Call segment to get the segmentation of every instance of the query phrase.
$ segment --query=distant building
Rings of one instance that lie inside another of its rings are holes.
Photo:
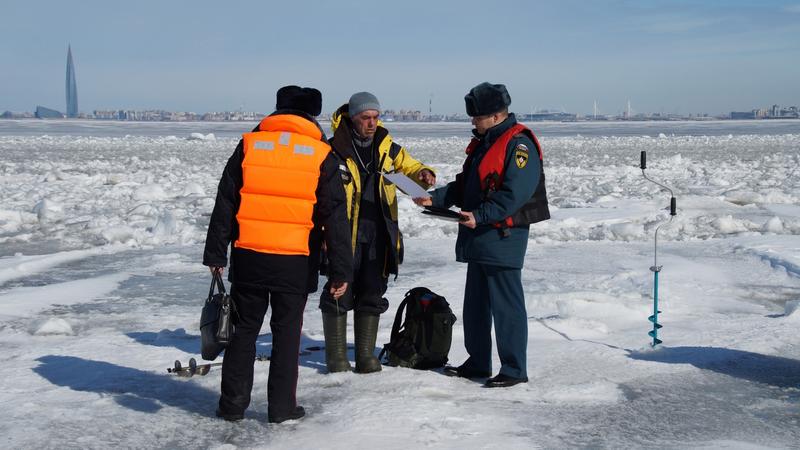
[[[393,121],[404,122],[412,122],[421,121],[423,117],[421,111],[417,110],[408,110],[402,109],[398,111],[393,110],[389,109],[390,110],[385,110],[381,113],[381,117],[383,121],[391,122]]]
[[[28,112],[18,112],[6,111],[2,114],[0,114],[0,118],[7,119],[20,119],[33,118],[34,116],[32,113]]]
[[[800,109],[796,106],[792,106],[783,108],[778,105],[772,105],[771,107],[767,108],[754,109],[748,112],[730,112],[730,119],[793,119],[800,118]]]
[[[249,112],[237,111],[233,112],[227,111],[222,112],[208,112],[198,116],[192,120],[215,121],[260,121],[264,116],[264,114],[257,112]],[[321,116],[317,119],[322,120]]]
[[[736,112],[738,111],[732,111],[730,114],[730,118],[734,120],[744,120],[755,119],[756,117],[756,111],[747,111],[741,112],[743,111]]]
[[[528,114],[519,114],[516,116],[521,117],[523,121],[577,121],[577,115],[573,113],[560,112],[552,111],[542,111]]]
[[[74,66],[71,51],[71,46],[68,46],[68,50],[66,72],[66,105],[67,117],[72,118],[78,117],[78,106],[77,87]]]
[[[64,114],[58,111],[48,108],[41,106],[37,106],[34,116],[40,119],[48,119],[63,118]]]

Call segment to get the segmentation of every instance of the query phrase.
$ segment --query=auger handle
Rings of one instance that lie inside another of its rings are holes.
[[[670,214],[671,216],[675,216],[676,214],[676,199],[675,197],[671,197],[670,204]]]
[[[640,167],[642,170],[646,169],[646,151],[641,151],[640,163]]]

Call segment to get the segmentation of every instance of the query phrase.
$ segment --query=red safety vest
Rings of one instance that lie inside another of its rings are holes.
[[[487,197],[502,186],[507,158],[508,145],[512,138],[519,134],[524,134],[532,140],[537,150],[540,161],[540,178],[539,183],[532,197],[521,209],[502,221],[494,224],[496,228],[511,227],[515,225],[525,225],[549,219],[549,210],[547,206],[546,192],[544,183],[543,156],[540,143],[532,130],[521,124],[517,123],[502,134],[485,153],[478,167],[478,172],[482,189]],[[474,137],[465,150],[468,156],[480,145],[480,140]],[[464,164],[462,173],[466,173],[471,162],[469,156]]]

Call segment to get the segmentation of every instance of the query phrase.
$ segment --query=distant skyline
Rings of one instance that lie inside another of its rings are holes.
[[[367,90],[376,94],[385,109],[411,108],[427,112],[430,96],[434,114],[463,113],[463,95],[481,81],[507,84],[512,97],[512,110],[523,113],[539,108],[590,114],[595,100],[600,114],[620,114],[630,100],[633,112],[694,113],[715,114],[776,104],[800,105],[800,1],[721,0],[507,1],[500,5],[468,0],[383,2],[319,1],[284,3],[241,1],[223,5],[208,1],[71,2],[6,0],[0,23],[5,35],[0,43],[0,111],[32,111],[38,104],[64,111],[64,56],[69,43],[80,78],[81,113],[99,109],[158,109],[201,112],[231,110],[271,112],[276,89],[289,83],[316,87],[323,92],[323,111],[330,112],[346,101],[353,92]]]

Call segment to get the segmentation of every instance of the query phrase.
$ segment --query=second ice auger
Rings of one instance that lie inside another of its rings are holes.
[[[663,267],[657,264],[657,252],[658,232],[663,224],[661,224],[655,229],[654,248],[654,264],[650,268],[654,275],[653,300],[653,314],[648,318],[653,324],[653,329],[647,334],[653,338],[651,346],[654,347],[662,342],[658,337],[658,330],[663,327],[658,322],[658,315],[661,311],[658,310],[658,287],[659,273]],[[676,199],[671,188],[665,185],[655,181],[648,177],[645,172],[646,166],[646,151],[642,151],[641,154],[640,166],[645,179],[667,190],[670,194],[670,218],[668,223],[670,223],[676,214]]]

